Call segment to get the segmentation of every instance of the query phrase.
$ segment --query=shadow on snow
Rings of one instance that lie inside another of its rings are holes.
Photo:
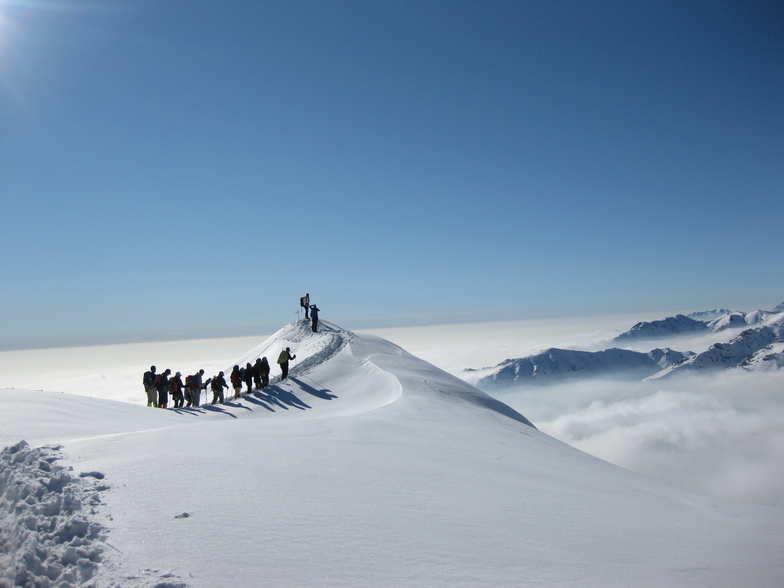
[[[291,390],[284,388],[278,382],[268,386],[262,390],[256,390],[241,397],[248,403],[263,408],[270,412],[293,409],[306,410],[313,408]],[[222,404],[213,404],[206,402],[197,407],[186,407],[173,409],[176,413],[197,416],[210,412],[221,413],[236,419],[237,416],[225,408],[237,408],[252,411],[253,407],[233,399],[226,401]],[[330,400],[338,398],[335,394],[312,380],[314,385],[304,382],[301,378],[289,377],[288,380],[304,393],[323,400]]]

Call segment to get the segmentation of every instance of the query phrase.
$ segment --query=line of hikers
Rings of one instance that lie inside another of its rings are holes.
[[[199,407],[201,398],[201,391],[209,387],[213,394],[212,405],[225,403],[223,389],[229,390],[223,370],[216,376],[203,381],[204,370],[200,369],[197,373],[186,377],[184,383],[180,371],[170,378],[171,370],[167,368],[163,373],[156,374],[156,366],[153,365],[143,376],[143,384],[147,397],[147,407],[168,408],[170,395],[174,408]],[[269,385],[270,366],[266,357],[256,359],[254,364],[249,363],[243,368],[238,365],[234,366],[229,378],[235,393],[231,399],[239,399],[242,395],[243,385],[247,386],[246,394],[256,390],[262,390]],[[281,368],[281,380],[285,380],[288,375],[289,361],[296,358],[288,347],[279,354],[277,362]]]

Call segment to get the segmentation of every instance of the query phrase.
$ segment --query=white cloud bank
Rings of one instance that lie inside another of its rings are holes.
[[[724,371],[717,374],[681,378],[664,383],[652,381],[629,383],[598,381],[534,388],[496,394],[498,398],[524,414],[541,430],[588,453],[645,475],[707,495],[784,507],[784,471],[781,467],[784,452],[784,372],[752,373]]]

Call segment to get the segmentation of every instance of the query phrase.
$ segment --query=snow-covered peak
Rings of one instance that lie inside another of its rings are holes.
[[[614,341],[621,342],[626,342],[635,340],[648,339],[665,338],[674,335],[690,333],[689,334],[705,332],[709,330],[708,324],[700,320],[696,320],[685,315],[679,314],[674,317],[669,317],[664,319],[647,322],[639,322],[630,329],[616,337]]]
[[[714,310],[709,310],[689,313],[687,316],[692,319],[701,321],[706,322],[710,322],[720,318],[726,315],[731,314],[734,312],[727,309],[712,309]]]
[[[716,343],[704,352],[691,356],[651,377],[656,379],[691,370],[722,369],[742,366],[752,367],[759,362],[751,360],[758,353],[775,343],[780,342],[784,336],[784,324],[777,324],[770,326],[765,326],[747,329],[742,332],[727,343]]]
[[[715,319],[708,322],[709,328],[715,331],[731,328],[742,328],[747,326],[746,315],[740,312],[730,312],[732,313],[727,313]]]
[[[616,337],[614,341],[624,343],[638,340],[667,338],[676,335],[693,334],[711,331],[720,331],[728,329],[741,329],[749,326],[768,325],[775,323],[784,315],[784,302],[771,311],[758,310],[748,313],[723,309],[718,309],[696,312],[685,315],[679,314],[673,317],[646,322],[639,322],[625,332]]]
[[[278,357],[283,350],[289,347],[296,356],[292,363],[292,368],[296,367],[299,371],[303,373],[316,366],[323,364],[342,350],[356,335],[326,321],[320,321],[318,333],[312,331],[310,321],[300,320],[286,325],[262,343],[245,354],[236,362],[241,368],[248,363],[253,364],[257,358],[267,357],[269,364],[274,367]]]
[[[596,352],[551,348],[537,354],[517,359],[508,359],[493,368],[483,368],[479,370],[473,370],[478,376],[477,387],[488,390],[515,385],[550,384],[565,380],[584,378],[642,379],[683,360],[693,354],[691,352],[683,353],[668,348],[662,349],[655,349],[647,353],[615,348]]]
[[[752,326],[757,325],[768,325],[775,324],[781,321],[784,316],[784,311],[779,308],[783,305],[778,305],[774,310],[770,311],[758,310],[747,314],[745,318],[747,324]]]
[[[320,412],[327,410],[333,414],[353,414],[374,409],[394,402],[404,395],[426,396],[428,400],[445,400],[476,405],[532,426],[529,420],[506,405],[460,379],[413,355],[387,340],[368,334],[360,334],[345,330],[327,321],[320,321],[318,332],[313,333],[309,321],[300,320],[289,324],[240,358],[238,365],[253,364],[258,357],[266,357],[272,368],[273,383],[280,383],[276,362],[280,352],[288,347],[295,357],[290,364],[290,380],[296,383],[307,381],[322,381],[339,378],[345,391],[328,407],[323,407]]]

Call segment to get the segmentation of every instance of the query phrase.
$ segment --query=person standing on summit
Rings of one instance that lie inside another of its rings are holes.
[[[309,318],[308,313],[310,306],[309,301],[310,303],[309,294],[310,293],[306,293],[306,295],[300,298],[300,304],[302,308],[304,308],[305,317],[306,321]]]
[[[315,304],[310,307],[311,311],[312,323],[312,332],[318,332],[318,317],[319,309]]]
[[[291,354],[291,350],[288,346],[285,350],[281,351],[277,361],[281,368],[282,373],[281,377],[281,381],[286,379],[288,375],[289,361],[295,359],[295,355]]]

